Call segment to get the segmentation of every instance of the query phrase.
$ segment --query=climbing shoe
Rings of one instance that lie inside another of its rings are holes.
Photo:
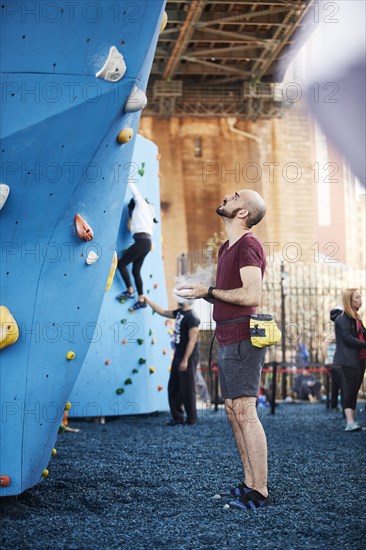
[[[127,299],[131,298],[132,300],[135,296],[135,293],[129,293],[127,290],[116,296],[116,299],[122,303],[124,303]]]
[[[240,496],[237,500],[229,502],[229,504],[225,505],[225,508],[230,508],[244,510],[254,510],[259,508],[263,508],[268,506],[273,502],[269,494],[266,498],[262,494],[255,490],[251,490]]]
[[[225,491],[220,492],[216,494],[211,498],[215,499],[218,499],[226,497],[229,497],[236,498],[246,494],[252,490],[243,483],[240,483],[239,485],[235,487],[231,487],[231,488]]]
[[[142,309],[147,307],[147,305],[145,301],[138,301],[133,305],[131,309],[134,310]]]

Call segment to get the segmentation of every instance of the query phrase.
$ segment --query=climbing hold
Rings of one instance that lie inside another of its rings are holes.
[[[110,360],[108,359],[106,360],[105,361],[105,365],[109,365],[110,364]]]
[[[159,385],[158,386],[157,388],[158,390],[159,391],[163,390],[163,386]]]
[[[92,228],[89,225],[79,214],[76,214],[74,220],[76,228],[77,235],[82,239],[87,241],[91,241],[93,239],[94,235]]]
[[[110,288],[112,284],[116,270],[118,261],[117,254],[115,250],[114,252],[112,262],[110,270],[108,277],[107,283],[105,291],[107,292]]]
[[[42,477],[46,478],[49,474],[49,473],[48,469],[44,469],[42,473]]]
[[[167,350],[165,349],[162,350],[163,355],[166,355],[167,354]]]
[[[150,289],[147,289],[147,294],[151,293],[150,292]]]
[[[158,153],[156,157],[157,160],[160,160],[161,158],[161,153]]]
[[[141,177],[144,176],[145,170],[144,171],[145,163],[146,162],[142,162],[141,164],[141,168],[138,171],[138,173]]]
[[[125,143],[128,143],[133,137],[133,132],[132,128],[123,128],[125,129],[121,130],[117,137],[117,141],[122,145]]]
[[[52,453],[53,457],[54,456],[58,453],[57,452],[56,448],[53,448]]]
[[[71,361],[72,360],[76,357],[76,354],[72,351],[68,351],[70,352],[67,352],[66,356],[67,360]]]
[[[168,16],[166,11],[164,11],[160,26],[159,34],[162,33],[166,26],[168,21]]]
[[[111,46],[108,57],[103,67],[96,73],[96,77],[105,79],[107,81],[116,82],[120,80],[124,75],[127,68],[124,59],[122,55],[115,46]]]
[[[151,247],[151,251],[154,251],[155,249],[155,243],[152,243]]]
[[[157,284],[159,283],[155,283],[154,285],[154,289],[157,289],[159,285]]]
[[[147,104],[147,98],[145,92],[135,85],[132,90],[126,103],[124,110],[127,114],[128,113],[136,112],[145,108]]]
[[[151,329],[149,329],[149,336],[150,336],[155,333],[155,331]]]
[[[98,260],[99,258],[97,254],[93,251],[90,251],[87,256],[86,261],[87,265],[91,265],[95,264]]]
[[[123,394],[125,390],[123,389],[125,388],[119,388],[116,390],[116,394],[119,395]]]
[[[129,378],[125,380],[124,384],[127,385],[131,385],[132,383],[132,382],[131,378]]]
[[[58,434],[63,433],[66,429],[66,427],[62,422],[58,430]]]
[[[0,210],[2,209],[6,202],[8,198],[10,190],[10,188],[8,185],[1,183],[0,186]]]
[[[165,326],[169,326],[170,325],[170,321],[168,320],[165,321]]]
[[[144,341],[143,339],[137,339],[137,343],[140,345],[142,345]]]
[[[173,335],[174,333],[175,332],[171,329],[169,329],[168,332],[169,335]]]
[[[10,486],[11,480],[10,476],[6,475],[0,475],[0,487]]]
[[[150,374],[153,374],[155,372],[155,368],[154,367],[150,367],[149,370]]]
[[[134,313],[134,311],[133,307],[131,307],[128,309],[129,313],[132,313],[130,314]]]
[[[139,372],[138,369],[135,368],[132,370],[133,371],[131,372],[135,374]]]
[[[126,324],[127,323],[127,319],[122,319],[121,322],[122,324]]]
[[[158,171],[157,174],[157,175],[160,179],[161,175],[161,171]]]
[[[125,344],[127,344],[127,340],[125,339],[123,339],[122,342],[123,346]]]
[[[67,411],[70,410],[72,406],[71,402],[67,402],[65,405],[65,409],[63,409]]]
[[[142,358],[139,358],[138,362],[140,365],[145,364],[146,364],[146,359]]]
[[[151,277],[149,278],[153,278],[153,275],[152,274],[148,275]]]
[[[19,329],[17,324],[14,318],[7,307],[3,306],[0,306],[0,349],[2,349],[13,344],[18,340],[19,336]]]
[[[154,345],[156,342],[154,338],[152,339],[151,340],[151,345]]]

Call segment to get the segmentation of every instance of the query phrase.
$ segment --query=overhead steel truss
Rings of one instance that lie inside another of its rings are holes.
[[[284,102],[279,85],[297,46],[312,30],[311,20],[305,17],[313,5],[314,0],[194,0],[167,0],[168,24],[160,36],[157,47],[148,89],[149,104],[143,114],[165,117],[190,115],[199,117],[218,116],[238,116],[242,118],[256,119],[260,117],[271,117],[281,114]]]

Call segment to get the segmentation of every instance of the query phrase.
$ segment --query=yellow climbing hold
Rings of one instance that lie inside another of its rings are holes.
[[[7,307],[3,306],[0,306],[0,349],[2,349],[13,344],[18,340],[19,336],[19,331],[18,326],[14,318]]]
[[[69,361],[73,360],[76,356],[76,355],[73,351],[69,351],[66,356],[66,357]]]
[[[49,474],[49,470],[48,469],[44,469],[46,470],[43,470],[42,475],[42,477],[46,478]]]
[[[54,448],[53,447],[52,454],[54,457],[57,453],[57,450]]]
[[[118,143],[123,144],[128,143],[132,138],[134,134],[134,132],[132,128],[125,128],[118,134],[117,139]]]
[[[118,261],[117,254],[115,250],[114,253],[110,270],[109,274],[105,291],[107,292],[110,288],[112,284],[116,270]]]
[[[153,374],[155,372],[155,368],[154,367],[150,367],[149,370],[150,374]]]
[[[159,34],[162,33],[166,26],[168,21],[168,16],[166,11],[164,11],[164,12],[161,23],[160,28]]]
[[[71,406],[71,402],[67,402],[65,405],[65,409],[66,411],[70,410],[72,405]]]

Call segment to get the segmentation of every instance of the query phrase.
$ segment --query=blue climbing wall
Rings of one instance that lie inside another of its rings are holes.
[[[17,322],[21,336],[16,343],[0,351],[0,392],[1,410],[0,433],[0,496],[18,494],[40,481],[49,461],[64,409],[87,353],[102,303],[120,222],[135,138],[121,146],[115,138],[124,127],[131,127],[136,134],[141,111],[125,114],[124,107],[132,88],[136,84],[145,91],[153,59],[165,2],[156,0],[74,2],[31,2],[3,0],[1,4],[2,19],[1,32],[1,145],[2,165],[1,182],[10,186],[10,194],[0,213],[2,255],[1,270],[1,305],[8,308]],[[111,46],[115,46],[123,55],[128,69],[119,82],[108,82],[95,76],[106,60]],[[87,243],[77,236],[73,220],[78,212],[94,230],[94,239]],[[100,259],[93,265],[87,265],[85,259],[90,251],[95,251]],[[75,359],[68,362],[66,355],[70,350],[76,354]]]
[[[167,384],[171,360],[170,353],[170,323],[165,318],[153,313],[151,307],[132,312],[128,311],[135,301],[130,299],[122,305],[115,297],[126,289],[121,276],[117,270],[111,289],[104,295],[103,303],[87,356],[70,398],[72,405],[69,416],[106,416],[144,413],[168,409],[167,394]],[[148,294],[153,301],[166,308],[168,308],[162,256],[158,152],[156,145],[141,136],[137,136],[131,168],[131,176],[143,196],[154,206],[158,222],[155,226],[152,249],[145,259],[141,273],[144,284],[144,292]],[[127,204],[132,196],[128,190],[122,215],[117,247],[119,253],[134,242],[127,228],[128,212]]]

